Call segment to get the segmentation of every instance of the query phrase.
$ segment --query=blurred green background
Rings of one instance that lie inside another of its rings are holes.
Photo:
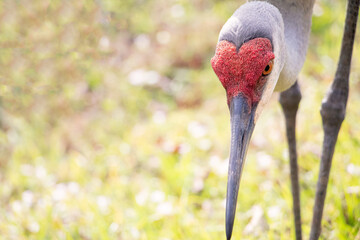
[[[219,31],[227,19],[241,5],[242,1],[198,0],[76,0],[1,0],[0,5],[0,239],[160,239],[224,239],[224,212],[230,132],[229,117],[224,90],[212,70],[209,62],[214,52]],[[258,121],[250,146],[241,184],[233,239],[294,239],[288,157],[283,118],[276,93]],[[309,50],[300,81],[303,96],[298,115],[298,146],[304,239],[309,235],[323,134],[319,111],[322,100],[333,78],[337,63],[345,15],[345,1],[319,0],[315,5]],[[322,239],[360,239],[360,139],[360,41],[359,28],[353,56],[350,92],[347,114],[340,133],[332,168],[323,220]]]

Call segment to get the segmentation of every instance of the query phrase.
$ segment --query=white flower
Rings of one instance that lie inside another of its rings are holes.
[[[154,123],[158,124],[161,125],[159,124],[164,124],[166,121],[166,115],[164,111],[155,111],[152,117]]]
[[[34,200],[34,196],[33,192],[29,191],[31,190],[27,190],[23,192],[22,195],[22,202],[23,202],[25,206],[29,208],[32,204]]]
[[[360,176],[360,166],[352,164],[351,162],[348,166],[347,164],[347,172],[352,175],[359,176]]]
[[[356,194],[360,193],[360,186],[350,186],[349,188],[348,186],[346,192],[350,194]]]
[[[139,204],[140,206],[144,206],[146,202],[148,199],[149,195],[149,191],[146,189],[144,189],[135,196],[135,199],[138,205]]]
[[[110,199],[108,197],[104,196],[98,196],[96,201],[100,211],[104,214],[108,213],[109,211]]]
[[[55,189],[53,190],[52,195],[53,200],[57,201],[61,201],[65,199],[65,197],[66,199],[68,194],[66,185],[62,183],[60,183],[55,185]]]
[[[159,203],[164,201],[165,199],[165,193],[159,190],[155,190],[157,191],[152,192],[150,198],[151,201],[154,202]]]
[[[109,231],[114,233],[117,232],[118,232],[120,226],[118,226],[120,225],[114,222],[113,221],[109,227]]]
[[[33,222],[29,223],[27,227],[30,232],[35,233],[39,232],[40,228],[39,224],[35,221],[31,221]]]
[[[135,42],[134,42],[136,47],[141,50],[145,50],[149,48],[151,43],[150,40],[149,36],[145,34],[141,34],[135,38]]]
[[[198,146],[201,150],[206,151],[210,150],[210,149],[212,146],[212,141],[210,139],[204,138],[206,139],[202,139],[198,142]]]
[[[228,169],[228,159],[222,160],[217,156],[211,156],[209,161],[210,167],[214,173],[220,176],[226,176]]]
[[[195,138],[199,138],[204,137],[207,133],[208,131],[206,127],[198,122],[194,121],[190,123],[189,122],[188,128],[188,132]]]
[[[131,84],[135,86],[154,85],[158,83],[159,82],[161,77],[159,73],[155,71],[147,71],[143,69],[139,69],[132,71],[128,76],[128,80],[130,83]]]
[[[42,166],[37,166],[35,169],[35,175],[38,179],[43,180],[46,178],[47,174],[46,168]]]
[[[182,8],[184,7],[178,4],[177,4],[171,7],[171,15],[175,18],[180,18],[184,16],[185,12],[184,8]]]
[[[281,214],[281,207],[279,206],[271,206],[273,207],[269,207],[267,213],[268,217],[272,219],[276,219],[280,218]]]
[[[160,203],[157,208],[156,211],[157,214],[163,216],[171,215],[173,212],[173,206],[171,202],[167,201],[167,202]]]
[[[257,166],[258,166],[260,170],[266,170],[270,168],[268,167],[271,167],[273,160],[271,156],[263,152],[259,152],[256,154]]]
[[[161,31],[159,32],[158,32],[156,36],[157,40],[159,43],[164,45],[168,43],[169,43],[171,36],[169,32],[165,31]]]
[[[100,40],[99,41],[99,49],[105,51],[107,51],[109,49],[110,45],[110,41],[108,37],[106,36],[102,36]]]

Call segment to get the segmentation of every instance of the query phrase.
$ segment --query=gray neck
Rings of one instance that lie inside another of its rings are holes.
[[[312,12],[314,4],[314,0],[268,0],[268,2],[277,7],[282,15],[284,26],[284,31],[286,47],[286,59],[284,68],[281,74],[275,89],[277,91],[282,91],[292,86],[296,80],[301,69],[304,63],[308,46],[308,41],[311,28],[311,22]]]

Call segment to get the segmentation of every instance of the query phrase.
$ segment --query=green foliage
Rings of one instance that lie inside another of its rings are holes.
[[[226,20],[241,3],[234,1],[97,0],[93,1],[78,0],[74,1],[48,0],[24,1],[3,0],[0,6],[0,239],[224,239],[224,200],[226,192],[227,162],[230,133],[229,118],[224,91],[210,67],[209,61],[213,54],[219,31]],[[288,160],[283,119],[275,94],[256,126],[249,150],[240,190],[234,238],[257,239],[294,239]],[[321,150],[322,132],[319,111],[321,100],[333,78],[339,52],[345,9],[343,1],[317,1],[307,61],[300,79],[303,97],[298,118],[298,137],[302,212],[304,236],[309,234]],[[353,61],[347,116],[340,133],[332,169],[324,213],[322,239],[359,239],[360,195],[359,177],[360,173],[359,157],[360,135],[358,104],[360,100],[359,38],[357,38]],[[248,227],[255,214],[261,214],[261,220],[254,228]]]

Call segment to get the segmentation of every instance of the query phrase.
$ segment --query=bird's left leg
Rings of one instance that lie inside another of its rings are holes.
[[[280,96],[279,101],[282,107],[285,116],[286,126],[286,131],[289,150],[291,180],[293,200],[293,208],[295,228],[296,240],[302,240],[301,221],[300,195],[298,173],[297,155],[296,144],[296,132],[295,134],[296,126],[296,116],[298,108],[301,98],[301,92],[296,81],[295,84],[289,89],[281,93]]]

